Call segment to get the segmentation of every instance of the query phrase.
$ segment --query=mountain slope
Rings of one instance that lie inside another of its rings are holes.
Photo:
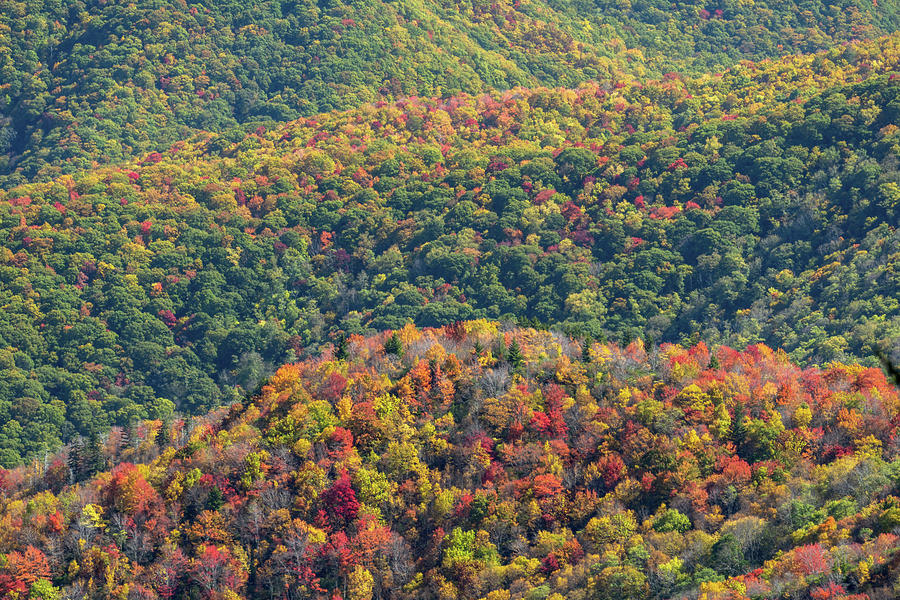
[[[589,79],[604,80],[619,72],[655,78],[669,71],[719,70],[741,59],[757,60],[793,52],[810,52],[898,30],[897,0],[869,1],[752,3],[660,2],[549,2],[530,0],[446,4],[430,1],[330,3],[264,1],[207,3],[183,0],[58,2],[49,0],[3,1],[0,5],[0,151],[7,155],[0,168],[14,182],[89,168],[93,161],[116,162],[138,153],[158,150],[199,130],[225,132],[255,121],[280,121],[400,95],[446,95],[504,89],[520,85],[574,86]]]
[[[31,588],[31,597],[52,598],[53,586],[78,597],[323,598],[603,599],[674,598],[887,598],[897,592],[900,513],[900,466],[897,424],[900,397],[878,369],[834,363],[823,369],[796,367],[783,354],[758,345],[739,353],[723,346],[711,353],[705,345],[644,350],[643,344],[583,346],[560,335],[525,329],[503,330],[482,320],[429,331],[409,327],[372,338],[354,337],[340,350],[347,360],[325,357],[282,367],[250,402],[223,410],[188,427],[147,422],[126,436],[118,430],[105,445],[78,446],[43,470],[2,472],[0,593]],[[108,471],[67,486],[68,467],[81,480],[109,459],[119,462]]]
[[[498,96],[409,99],[305,118],[269,131],[262,127],[236,143],[208,133],[139,161],[0,191],[0,233],[7,242],[0,260],[0,374],[0,459],[7,467],[94,431],[140,419],[166,417],[174,408],[192,415],[241,397],[276,367],[337,340],[339,335],[484,317],[557,326],[575,335],[674,342],[697,338],[742,347],[759,341],[786,348],[797,361],[864,360],[871,364],[900,337],[900,307],[897,303],[900,82],[893,73],[900,56],[897,37],[765,64],[742,64],[720,76],[583,86],[575,90],[517,89]]]

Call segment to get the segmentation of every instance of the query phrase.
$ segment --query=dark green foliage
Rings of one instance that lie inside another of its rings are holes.
[[[731,424],[731,429],[729,437],[734,445],[739,456],[743,458],[747,458],[747,428],[745,422],[745,410],[743,404],[737,403],[734,409]]]
[[[508,348],[506,358],[507,361],[514,370],[520,368],[524,362],[524,358],[517,340],[514,337]]]
[[[341,334],[338,340],[338,342],[335,348],[334,355],[335,359],[340,360],[347,360],[349,356],[349,352],[348,351],[349,345],[347,337],[345,334]]]
[[[744,552],[739,543],[732,534],[726,534],[713,544],[711,551],[711,563],[717,572],[729,576],[734,575],[743,571],[748,563],[744,556]]]
[[[160,448],[164,448],[171,443],[171,423],[167,420],[163,420],[159,428],[156,433],[155,442]]]
[[[403,353],[403,345],[397,333],[392,333],[390,337],[385,341],[383,348],[385,353],[401,357]]]
[[[223,493],[219,487],[214,485],[211,488],[207,497],[205,505],[205,510],[218,511],[223,505],[225,501],[225,498]]]

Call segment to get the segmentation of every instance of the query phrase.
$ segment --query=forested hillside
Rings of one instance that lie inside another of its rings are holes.
[[[739,348],[758,342],[785,348],[796,361],[865,360],[870,366],[900,333],[898,206],[900,202],[898,36],[800,57],[736,66],[722,74],[586,84],[574,89],[519,88],[500,94],[406,99],[305,118],[271,129],[261,126],[237,141],[208,132],[132,162],[0,190],[0,303],[0,464],[9,466],[96,431],[178,411],[194,414],[240,399],[280,364],[310,354],[348,334],[482,318],[555,326],[576,336],[619,341],[726,343]]]
[[[477,321],[421,331],[412,326],[370,338],[355,336],[319,358],[281,367],[253,399],[190,422],[151,421],[68,451],[28,470],[0,471],[0,593],[9,598],[342,598],[353,600],[380,598],[573,600],[809,598],[818,600],[895,598],[900,590],[900,469],[898,427],[899,395],[879,369],[839,363],[803,370],[762,344],[739,352],[726,347],[586,344],[552,333]]]
[[[667,72],[718,71],[741,59],[762,59],[797,52],[812,52],[898,30],[898,0],[835,0],[831,3],[718,1],[714,2],[505,0],[446,3],[424,0],[329,2],[258,0],[247,1],[123,0],[1,0],[0,5],[0,181],[18,182],[91,168],[92,161],[117,162],[143,152],[156,151],[201,129],[238,136],[250,123],[280,121],[407,95],[441,96],[538,85],[571,87],[588,80],[608,80],[617,73],[656,78]]]
[[[900,0],[456,0],[0,0],[0,600],[888,600],[900,597],[900,133]]]

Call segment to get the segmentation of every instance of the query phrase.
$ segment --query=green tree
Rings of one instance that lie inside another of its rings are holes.
[[[386,354],[392,354],[402,358],[403,350],[403,346],[398,334],[395,332],[392,333],[384,344],[383,349]]]
[[[524,358],[517,340],[514,337],[508,348],[506,357],[507,361],[512,367],[514,370],[518,370],[524,363]]]

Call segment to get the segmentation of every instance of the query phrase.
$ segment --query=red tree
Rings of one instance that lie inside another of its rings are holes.
[[[351,486],[349,475],[345,470],[330,488],[321,495],[323,506],[329,516],[332,523],[344,527],[355,519],[359,511],[359,503]]]

